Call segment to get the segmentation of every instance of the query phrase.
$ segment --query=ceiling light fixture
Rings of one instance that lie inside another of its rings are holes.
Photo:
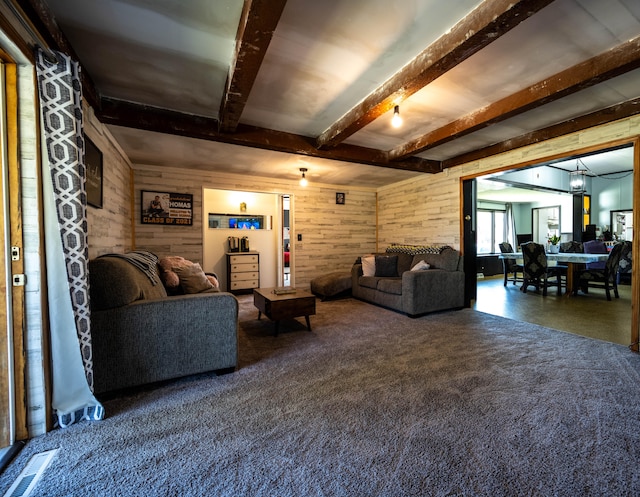
[[[302,176],[299,182],[300,186],[305,187],[308,185],[308,181],[306,178],[305,173],[306,173],[308,169],[306,168],[300,168],[300,170],[302,174]]]
[[[570,193],[578,194],[585,193],[586,189],[586,170],[579,170],[579,163],[577,160],[576,165],[576,170],[569,173],[570,177]]]
[[[393,116],[391,122],[392,126],[396,128],[400,127],[403,123],[403,119],[401,118],[399,109],[399,105],[395,105],[394,110]]]

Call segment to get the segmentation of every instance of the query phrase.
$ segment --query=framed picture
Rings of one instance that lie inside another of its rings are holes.
[[[91,140],[85,136],[85,155],[86,177],[86,190],[87,204],[97,208],[103,209],[103,156],[101,152]]]
[[[191,226],[193,219],[193,198],[192,194],[149,191],[141,191],[141,224],[171,225]]]
[[[339,192],[337,192],[336,195],[336,204],[343,205],[345,204],[345,193]]]

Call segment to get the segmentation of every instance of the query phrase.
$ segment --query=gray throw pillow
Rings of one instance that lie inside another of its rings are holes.
[[[397,263],[398,259],[397,255],[375,255],[375,277],[394,277],[398,276],[397,269]]]

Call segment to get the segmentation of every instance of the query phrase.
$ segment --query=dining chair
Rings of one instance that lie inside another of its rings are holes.
[[[521,260],[503,259],[504,281],[504,286],[506,287],[508,281],[512,281],[514,285],[518,282],[523,282],[523,276],[518,278],[518,273],[523,273],[523,265]],[[501,242],[499,246],[501,253],[513,253],[514,251],[512,245],[507,242]],[[512,277],[509,277],[509,273],[511,273]]]
[[[631,250],[628,252],[623,254],[620,259],[619,264],[618,270],[616,278],[618,285],[623,280],[628,281],[631,285],[632,267],[632,254]]]
[[[625,241],[616,243],[610,253],[606,261],[604,269],[596,268],[590,268],[585,270],[580,273],[579,284],[574,291],[577,295],[578,286],[583,293],[587,294],[590,287],[604,288],[608,302],[612,300],[610,293],[611,288],[613,288],[615,297],[619,298],[617,275],[620,261],[624,257],[628,257],[631,252],[632,245],[630,241]]]
[[[560,243],[559,253],[584,253],[583,243],[575,240]],[[584,268],[584,264],[574,264],[570,265],[573,267],[573,281],[577,281],[578,276],[580,271]],[[564,276],[568,279],[568,275],[564,271]],[[568,271],[569,266],[567,266],[567,271]]]
[[[599,254],[607,254],[608,252],[606,245],[603,241],[597,240],[592,240],[590,241],[584,242],[583,246],[584,248],[584,253]],[[586,269],[590,270],[593,269],[604,270],[606,261],[602,261],[598,262],[586,263]]]
[[[560,253],[582,253],[584,252],[583,248],[583,244],[584,243],[572,240],[570,241],[560,243],[560,250],[559,248]]]
[[[523,276],[524,280],[521,289],[525,294],[529,285],[534,285],[538,291],[542,287],[543,296],[546,296],[548,287],[556,286],[558,295],[561,295],[562,281],[562,270],[567,266],[549,266],[548,264],[544,245],[532,242],[521,245],[524,262],[523,267]],[[555,279],[549,279],[549,277],[555,277]]]

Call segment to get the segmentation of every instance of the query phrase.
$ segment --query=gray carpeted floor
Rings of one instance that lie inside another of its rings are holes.
[[[57,447],[61,449],[36,489],[36,495],[59,496],[393,496],[426,495],[515,496],[640,495],[638,463],[640,456],[640,357],[624,347],[468,310],[436,314],[414,319],[351,299],[318,303],[310,334],[301,320],[282,322],[279,337],[271,336],[273,324],[258,317],[249,297],[241,297],[240,370],[223,377],[201,375],[104,403],[109,417],[100,423],[84,423],[31,440],[2,476],[0,491],[4,492],[34,453]]]

